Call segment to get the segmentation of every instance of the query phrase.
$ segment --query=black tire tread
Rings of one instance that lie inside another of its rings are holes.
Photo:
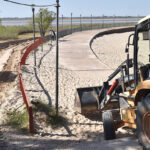
[[[104,132],[104,136],[105,140],[109,140],[116,139],[116,136],[114,123],[112,113],[111,111],[105,111],[104,113],[103,111],[102,117]]]
[[[149,142],[144,134],[143,128],[142,125],[142,121],[143,117],[146,112],[150,111],[150,93],[148,94],[144,97],[142,99],[139,103],[138,101],[138,105],[136,114],[136,118],[137,132],[139,142],[143,147],[144,150],[150,150],[150,142]]]

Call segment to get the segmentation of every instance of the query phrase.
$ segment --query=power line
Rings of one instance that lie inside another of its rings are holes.
[[[34,7],[49,7],[53,6],[56,7],[57,20],[56,31],[56,96],[55,94],[56,98],[56,102],[55,105],[56,113],[58,116],[58,112],[59,106],[58,108],[59,100],[59,45],[58,41],[59,43],[58,39],[59,33],[58,35],[59,31],[59,9],[60,5],[59,4],[59,0],[56,0],[56,4],[48,5],[41,5],[29,4],[21,3],[10,0],[4,0],[4,1],[12,3],[19,5],[28,6],[32,7],[33,13],[33,17],[34,15]],[[35,49],[35,31],[33,28],[34,36],[34,51]],[[33,18],[33,25],[35,29],[34,17]],[[35,67],[36,65],[36,60],[35,62]],[[35,68],[36,70],[36,67]]]
[[[31,4],[27,4],[13,1],[9,0],[4,0],[4,1],[16,4],[25,6],[36,7],[50,7],[55,6],[56,8],[56,4],[48,5],[41,5]]]

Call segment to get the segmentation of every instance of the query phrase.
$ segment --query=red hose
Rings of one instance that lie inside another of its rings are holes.
[[[116,79],[110,88],[107,93],[107,95],[111,95],[113,91],[118,83],[118,79],[117,81]]]

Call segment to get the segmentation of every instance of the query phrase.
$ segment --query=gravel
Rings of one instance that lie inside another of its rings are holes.
[[[22,135],[16,131],[9,129],[6,130],[2,129],[5,137],[10,149],[21,149],[19,148],[28,149],[36,149],[37,147],[41,149],[57,149],[69,147],[77,144],[83,141],[103,141],[103,130],[102,123],[99,117],[99,120],[91,120],[74,111],[74,103],[76,88],[82,87],[97,86],[102,84],[102,83],[107,77],[105,73],[101,71],[97,71],[93,72],[89,71],[72,71],[67,69],[67,66],[62,66],[60,62],[59,71],[59,105],[60,113],[62,113],[67,117],[69,121],[68,125],[55,130],[54,130],[49,126],[42,122],[38,122],[38,128],[37,133],[33,136],[26,135]],[[34,52],[31,53],[28,58],[25,65],[22,70],[23,72],[23,78],[28,97],[30,101],[38,99],[49,104],[55,105],[55,46],[53,42],[53,47],[49,42],[43,45],[45,51],[42,51],[42,47],[39,47],[36,52],[37,59],[36,57],[37,64],[36,71],[36,76],[34,69]],[[107,64],[110,68],[115,69],[121,62],[125,60],[126,56],[124,52],[125,45],[127,41],[127,38],[130,33],[126,33],[107,35],[101,38],[97,38],[93,43],[92,47],[99,58],[103,63]],[[135,134],[132,131],[127,129],[126,130],[122,129],[118,129],[117,138],[128,137]],[[10,100],[11,105],[6,105],[9,109],[13,104],[13,108],[21,106],[23,101],[20,95],[19,91],[15,93],[18,94],[17,101]],[[17,106],[13,103],[16,102],[20,104]]]

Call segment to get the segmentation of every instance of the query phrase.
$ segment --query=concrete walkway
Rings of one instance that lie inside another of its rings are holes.
[[[59,56],[61,65],[70,70],[78,71],[97,70],[102,71],[106,70],[110,70],[110,68],[98,60],[91,50],[89,44],[89,43],[93,36],[100,32],[100,30],[94,30],[92,31],[88,31],[78,32],[74,33],[71,35],[66,36],[60,39],[60,43],[59,47],[60,51],[60,55]]]
[[[60,65],[62,65],[67,69],[79,72],[77,73],[84,76],[84,77],[88,75],[92,77],[92,79],[94,74],[96,79],[99,76],[104,77],[107,73],[108,75],[113,71],[109,67],[99,60],[97,58],[93,53],[90,48],[89,43],[93,36],[100,32],[100,30],[94,30],[92,31],[87,31],[74,33],[70,35],[64,37],[59,40],[59,59]],[[78,149],[85,150],[132,150],[141,150],[142,148],[138,143],[137,139],[132,137],[133,138],[123,138],[109,141],[97,142],[82,142],[69,148],[70,149],[74,149],[74,150]],[[95,71],[94,73],[92,72]]]

